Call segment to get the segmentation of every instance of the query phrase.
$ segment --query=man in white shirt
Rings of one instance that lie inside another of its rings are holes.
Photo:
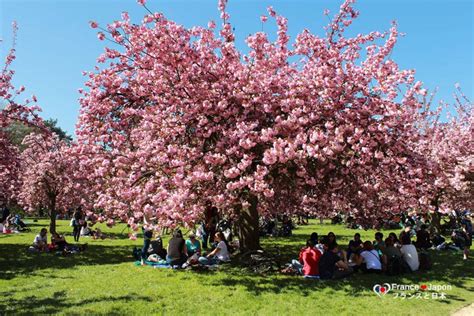
[[[33,247],[39,251],[46,251],[48,250],[47,243],[47,230],[46,228],[42,228],[40,232],[35,238],[33,243]]]

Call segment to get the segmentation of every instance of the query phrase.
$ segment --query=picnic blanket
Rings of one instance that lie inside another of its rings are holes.
[[[171,266],[170,265],[166,263],[166,264],[155,262],[149,261],[145,261],[145,265],[150,266],[157,268],[171,268]],[[137,266],[141,266],[141,261],[135,261],[134,265],[135,264]]]

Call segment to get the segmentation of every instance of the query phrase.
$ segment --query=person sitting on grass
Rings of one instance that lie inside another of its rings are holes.
[[[357,257],[356,264],[360,267],[362,271],[369,273],[380,273],[382,270],[382,261],[377,250],[374,249],[372,242],[366,240],[363,245],[363,249]]]
[[[331,243],[333,244],[337,244],[336,237],[336,236],[333,232],[329,232],[327,235],[327,241],[330,245]]]
[[[338,279],[343,278],[349,275],[353,272],[351,267],[349,267],[347,263],[337,255],[339,251],[336,243],[329,243],[325,245],[325,252],[321,257],[319,261],[319,273],[321,279]]]
[[[226,240],[224,234],[221,232],[217,232],[214,239],[217,243],[216,248],[206,256],[199,257],[199,263],[205,265],[211,265],[218,264],[222,262],[230,262],[230,257]]]
[[[186,261],[187,257],[187,251],[184,239],[181,230],[178,229],[173,232],[173,235],[169,242],[167,252],[167,262],[172,266],[179,266],[183,265]]]
[[[103,233],[102,232],[99,228],[96,229],[91,231],[92,237],[94,240],[98,239],[102,239],[102,240],[106,238],[107,236]]]
[[[385,238],[385,244],[384,255],[386,259],[386,270],[387,274],[392,275],[397,275],[402,273],[409,268],[405,264],[401,253],[399,248],[395,247],[391,238]]]
[[[333,232],[329,232],[327,236],[324,238],[323,239],[323,243],[324,245],[329,244],[333,244],[338,250],[337,254],[343,261],[347,263],[348,261],[348,259],[346,251],[338,247],[337,241],[337,237],[336,236]]]
[[[293,260],[292,263],[293,268],[295,269],[306,278],[319,278],[319,262],[322,255],[320,251],[316,249],[313,240],[309,239],[306,243],[306,247],[301,250],[299,256],[299,260]]]
[[[46,228],[42,228],[39,234],[34,239],[32,247],[37,251],[41,252],[45,252],[49,251],[47,241],[47,230]]]
[[[56,232],[53,232],[51,238],[51,242],[54,248],[59,251],[64,251],[68,244],[66,241],[64,236],[60,235]]]
[[[383,253],[388,257],[386,258],[392,258],[394,257],[401,258],[402,256],[400,249],[395,246],[394,243],[393,239],[389,237],[385,239],[385,248]]]
[[[351,260],[353,255],[359,255],[359,254],[362,249],[362,242],[361,237],[359,233],[355,233],[354,235],[354,239],[350,241],[348,247],[347,256],[348,260]]]
[[[84,223],[81,228],[80,233],[81,236],[91,236],[92,234],[92,232],[87,222],[84,222]]]
[[[402,245],[401,249],[400,249],[402,256],[403,259],[407,264],[410,268],[411,271],[417,271],[419,268],[419,260],[418,253],[415,246],[411,243],[410,234],[407,232],[402,232],[400,238]]]
[[[321,254],[324,253],[324,245],[321,243],[320,243],[318,234],[315,232],[313,232],[310,236],[310,238],[313,244],[314,244],[314,248],[320,251]]]
[[[431,248],[432,244],[430,239],[430,234],[427,230],[427,228],[428,228],[426,224],[422,224],[420,229],[416,234],[417,239],[415,243],[416,248],[423,249],[427,249]]]
[[[392,242],[394,247],[401,248],[401,244],[397,236],[394,232],[390,232],[392,233],[389,233],[389,237],[387,238],[390,238]]]
[[[64,235],[61,235],[56,232],[52,233],[51,240],[52,249],[63,252],[63,254],[74,253],[80,252],[86,250],[87,246],[87,244],[81,245],[73,245],[68,243],[65,238]]]
[[[383,239],[383,233],[379,232],[376,232],[374,238],[375,236],[375,240],[373,242],[373,246],[375,250],[379,253],[379,257],[380,256],[382,255],[385,248],[385,243]]]
[[[200,255],[201,253],[201,246],[199,240],[196,239],[196,235],[195,234],[191,232],[188,236],[189,238],[186,242],[187,253],[189,257],[193,256],[195,254]]]
[[[166,249],[164,249],[162,240],[160,236],[157,236],[155,240],[153,240],[150,242],[150,246],[148,251],[148,255],[156,255],[159,257],[158,259],[166,260],[167,253]]]

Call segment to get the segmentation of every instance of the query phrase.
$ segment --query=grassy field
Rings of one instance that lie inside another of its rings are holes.
[[[130,241],[126,230],[121,233],[125,226],[117,226],[112,229],[104,228],[102,230],[114,238],[98,241],[81,237],[81,243],[87,242],[90,246],[84,254],[60,258],[54,254],[30,254],[25,250],[41,227],[47,226],[47,220],[30,224],[33,232],[0,236],[0,314],[109,314],[220,315],[236,314],[267,315],[374,315],[378,314],[395,315],[447,315],[474,301],[474,259],[463,262],[461,253],[451,252],[432,252],[432,258],[434,265],[432,271],[409,274],[398,277],[356,274],[344,281],[329,281],[307,280],[295,276],[269,275],[264,276],[247,273],[234,266],[225,266],[214,272],[179,271],[135,266],[130,252],[134,246],[140,247],[143,240]],[[311,225],[298,227],[291,238],[268,238],[263,240],[264,247],[268,249],[278,246],[286,260],[297,256],[299,249],[313,230],[321,235],[334,231],[341,245],[346,245],[356,231],[347,229],[340,225],[318,224],[311,221]],[[453,290],[445,291],[446,299],[395,298],[394,292],[379,298],[372,290],[374,284],[386,283],[451,285]],[[58,232],[71,232],[67,221],[59,221]],[[363,240],[373,240],[374,231],[360,231]],[[72,242],[72,236],[67,236],[68,241]]]

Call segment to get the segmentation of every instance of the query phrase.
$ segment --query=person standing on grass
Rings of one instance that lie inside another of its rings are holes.
[[[143,218],[143,224],[142,229],[144,241],[143,246],[141,252],[141,265],[145,265],[145,261],[148,257],[148,250],[150,246],[151,240],[153,236],[153,232],[150,226],[150,220],[146,214],[147,213],[144,213]]]
[[[204,217],[204,222],[202,240],[202,248],[207,249],[209,243],[212,249],[212,245],[214,242],[214,237],[216,232],[216,228],[219,221],[218,210],[217,208],[213,206],[209,201],[205,210]]]
[[[461,225],[462,229],[461,233],[463,236],[465,241],[464,244],[463,255],[463,259],[466,260],[469,258],[470,250],[471,245],[472,247],[472,233],[470,233],[469,225],[467,222],[463,222]]]
[[[82,210],[80,206],[74,213],[71,221],[71,225],[73,228],[73,234],[74,240],[75,242],[79,242],[81,228],[82,212]]]

